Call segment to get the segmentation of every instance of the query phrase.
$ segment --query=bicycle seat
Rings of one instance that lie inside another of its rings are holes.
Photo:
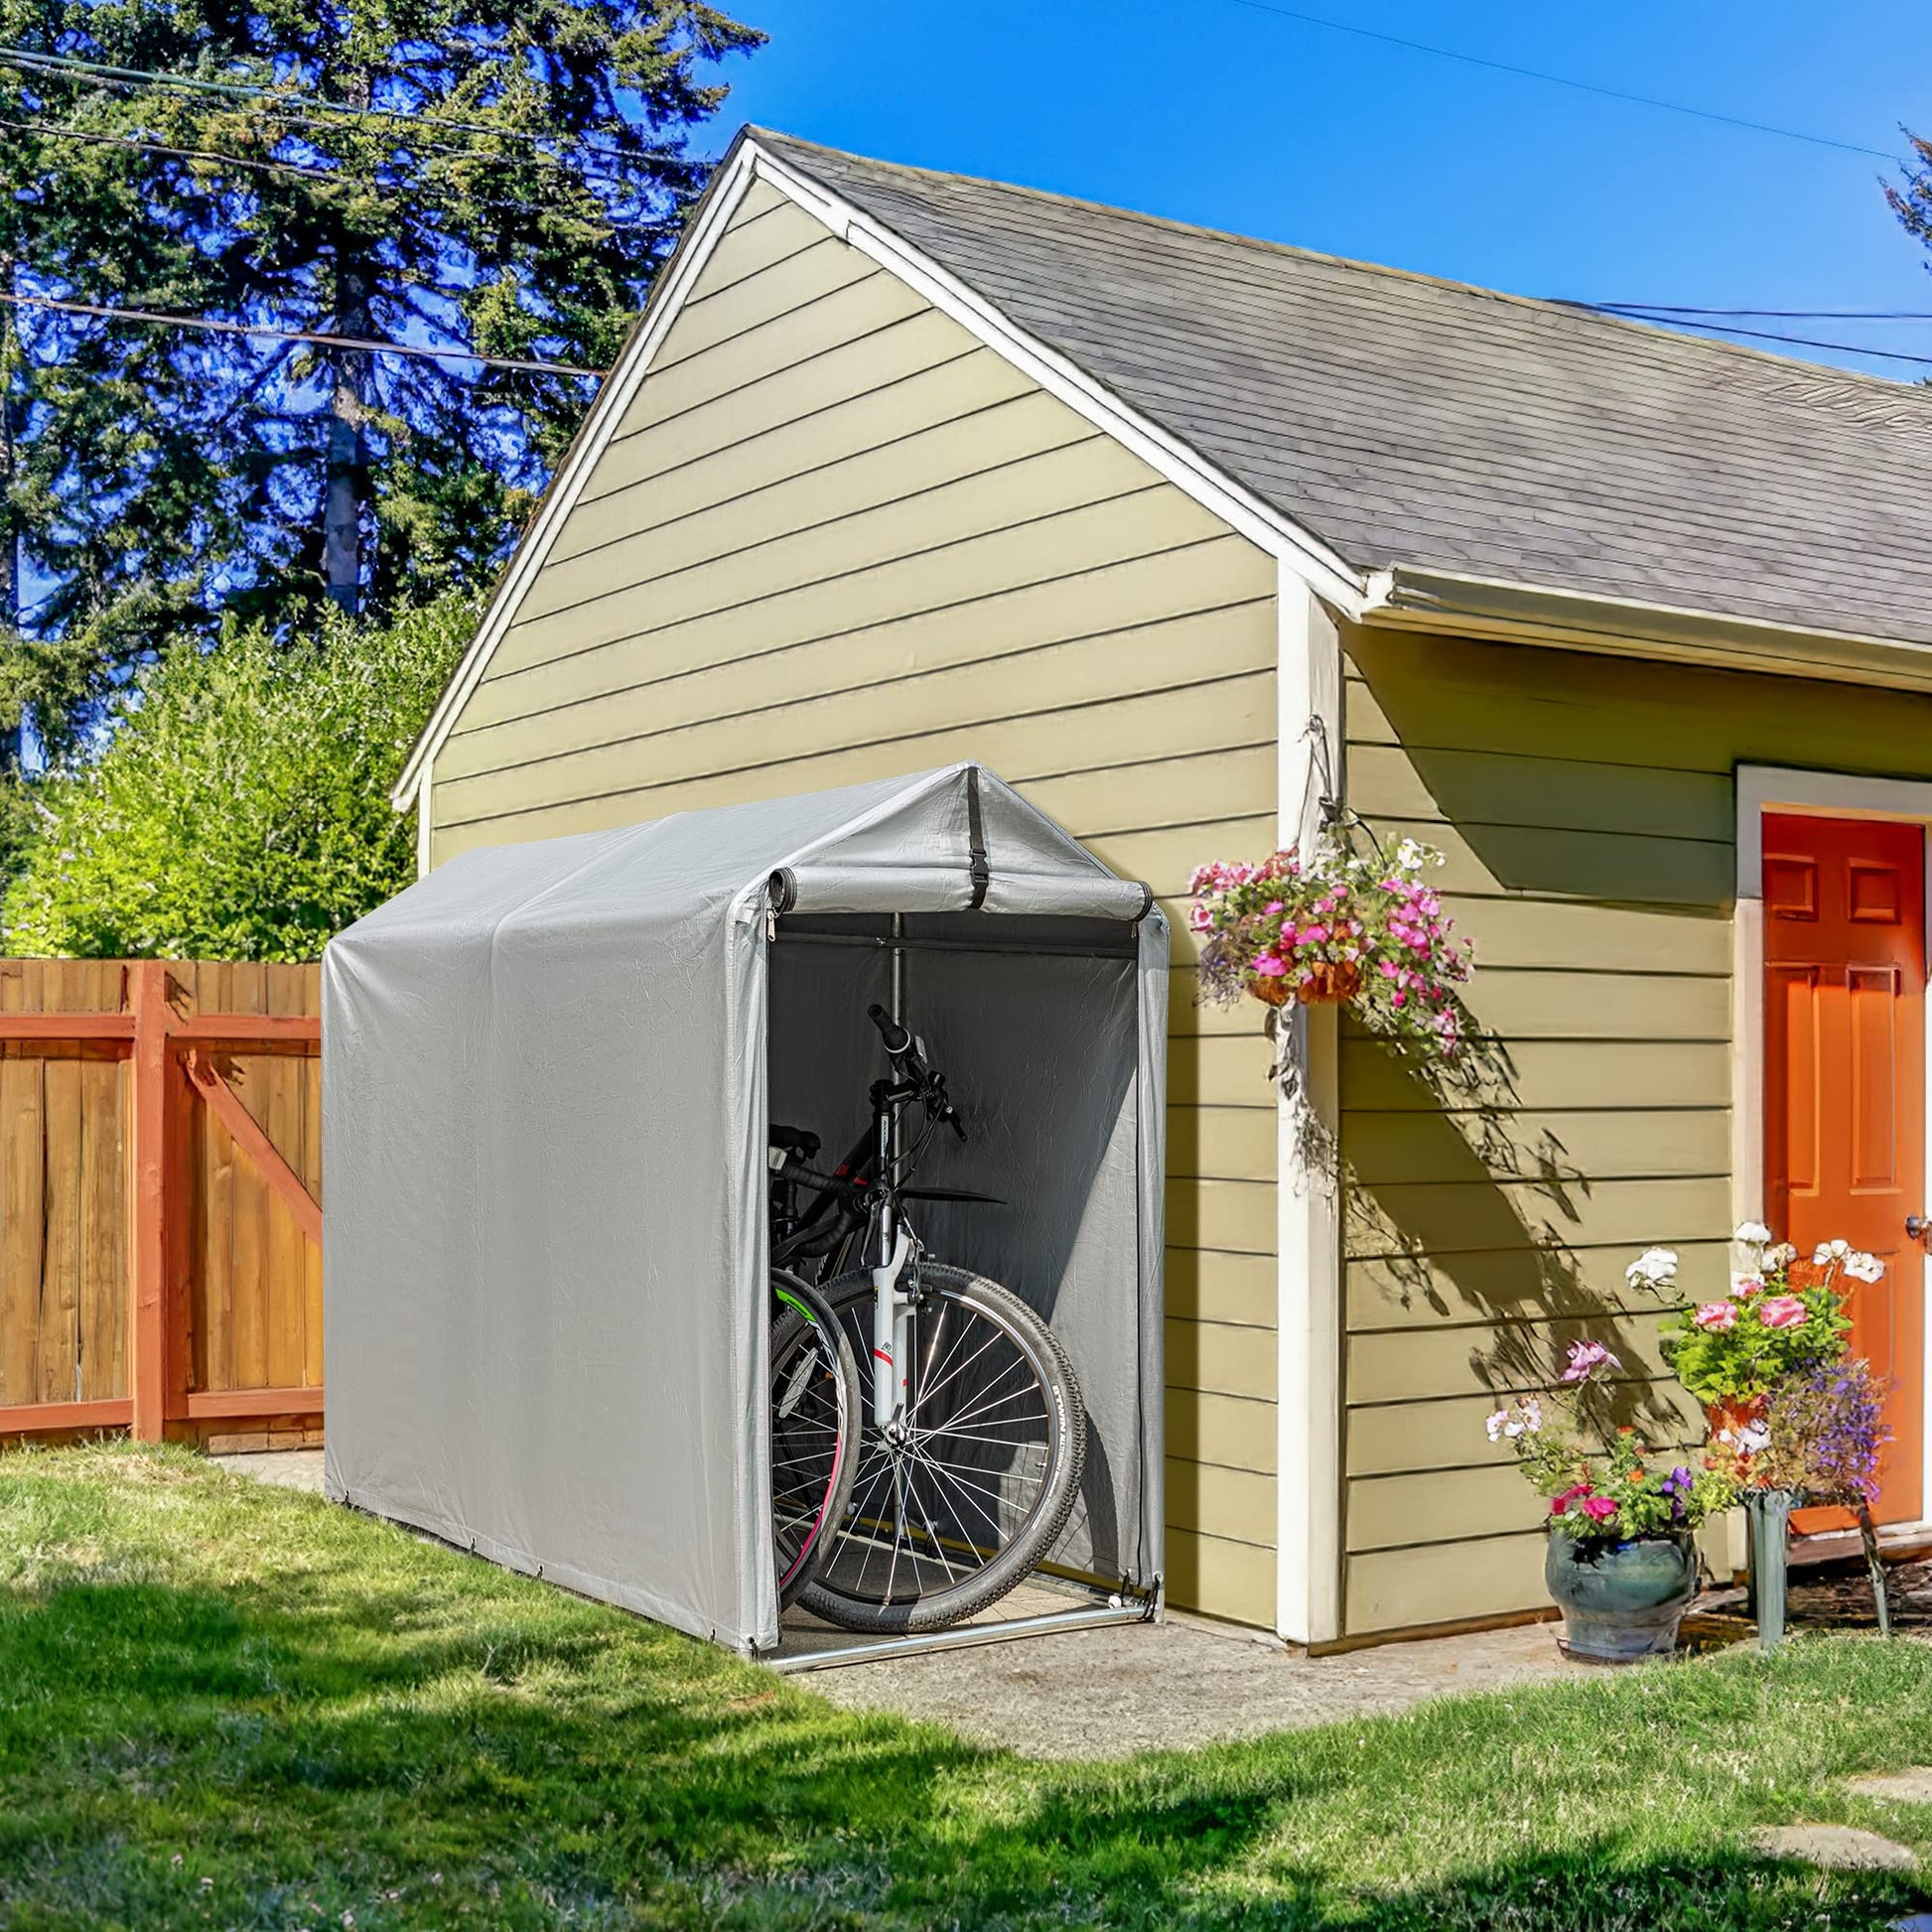
[[[769,1149],[799,1156],[805,1163],[814,1160],[820,1151],[821,1138],[807,1130],[771,1123],[767,1129],[767,1141]]]

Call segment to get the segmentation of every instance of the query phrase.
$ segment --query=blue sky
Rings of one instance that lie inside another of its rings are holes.
[[[1279,17],[1235,0],[1062,0],[1052,7],[1003,0],[739,0],[738,16],[768,31],[771,45],[729,70],[735,87],[724,114],[890,159],[980,174],[1530,295],[1752,308],[1932,310],[1932,276],[1879,196],[1880,161],[1491,71]],[[1848,0],[1670,5],[1644,0],[1599,9],[1409,0],[1302,0],[1305,11],[1495,60],[1887,151],[1901,148],[1900,122],[1932,134],[1932,8]],[[1771,322],[1750,325],[1932,354],[1932,322],[1879,327]],[[1871,370],[1911,379],[1932,369],[1870,361]]]

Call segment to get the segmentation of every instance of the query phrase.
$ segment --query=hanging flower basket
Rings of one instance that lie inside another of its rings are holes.
[[[1368,1028],[1437,1059],[1452,1057],[1461,1041],[1463,1019],[1456,988],[1470,976],[1470,949],[1454,938],[1439,897],[1421,879],[1425,868],[1442,863],[1442,855],[1408,839],[1392,852],[1357,853],[1326,837],[1308,853],[1281,851],[1259,864],[1214,862],[1194,872],[1189,927],[1201,937],[1201,996],[1220,1005],[1250,997],[1277,1011],[1294,1003],[1349,1006]]]
[[[1285,974],[1272,977],[1251,975],[1245,988],[1251,997],[1272,1008],[1283,1008],[1298,1000],[1306,1005],[1344,1004],[1359,994],[1362,982],[1361,966],[1352,962],[1316,962],[1310,966],[1306,979],[1291,979]]]

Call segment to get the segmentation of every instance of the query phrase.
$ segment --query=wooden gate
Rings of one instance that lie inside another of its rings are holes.
[[[125,1427],[142,1440],[319,1426],[323,1409],[319,968],[313,965],[0,960],[0,1438]]]

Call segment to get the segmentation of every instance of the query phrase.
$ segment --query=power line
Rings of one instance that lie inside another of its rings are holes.
[[[1624,302],[1565,303],[1605,313],[1634,313],[1691,317],[1727,317],[1813,321],[1915,322],[1932,321],[1932,312],[1892,311],[1804,311],[1777,309],[1722,308]]]
[[[557,138],[528,130],[502,127],[433,113],[335,101],[319,94],[284,94],[258,83],[221,80],[112,65],[0,44],[0,61],[27,68],[134,83],[247,98],[286,99],[335,114],[395,120],[411,126],[430,125],[525,144],[550,161],[564,161],[541,144]],[[631,166],[647,158],[677,166],[700,167],[706,164],[692,157],[660,153],[647,157],[587,141],[573,143],[583,154]]]
[[[1692,313],[1648,315],[1614,306],[1565,300],[1561,306],[1620,319],[1685,329],[1697,329],[1717,334],[1816,348],[1932,367],[1932,355],[1869,347],[1860,345],[1743,328],[1716,320],[1700,320]]]
[[[0,117],[0,127],[87,145],[106,145],[167,158],[205,161],[253,171],[275,173],[330,187],[363,187],[391,195],[402,190],[403,184],[387,183],[341,169],[325,169],[277,159],[244,157],[213,150],[173,146],[136,137],[57,126],[49,123]],[[477,206],[510,211],[553,215],[563,211],[554,207],[506,198],[477,198]],[[593,218],[608,226],[634,229],[661,228],[664,224],[654,221],[622,222],[601,207]]]
[[[1278,5],[1269,0],[1230,0],[1250,10],[1470,66],[1745,130],[1904,165],[1897,155],[1856,143],[1732,115],[1499,61]]]
[[[83,64],[106,85],[126,91],[188,83],[188,77]],[[569,157],[534,147],[526,158],[569,173],[586,182],[598,182],[631,195],[637,191],[634,181],[575,164]],[[270,105],[265,110],[267,116],[288,126],[339,131],[345,123]],[[425,138],[410,140],[409,147],[424,154],[471,160],[495,159],[471,148]],[[31,72],[41,71],[40,57],[0,47],[0,65],[12,65]],[[350,115],[364,112],[410,124],[412,117],[383,109],[364,110],[326,101],[317,103]],[[505,138],[533,142],[543,138],[521,130],[477,129],[481,132],[502,134]],[[200,83],[227,92],[251,92],[269,101],[276,97],[267,89],[223,89],[220,83]],[[704,165],[681,157],[666,157],[680,165]],[[60,68],[51,69],[59,77],[72,77]]]
[[[177,315],[115,305],[98,305],[55,298],[0,292],[0,303],[103,319],[244,337],[300,343],[403,356],[462,361],[508,370],[601,379],[609,371],[547,361],[495,356],[459,348],[443,348]]]

